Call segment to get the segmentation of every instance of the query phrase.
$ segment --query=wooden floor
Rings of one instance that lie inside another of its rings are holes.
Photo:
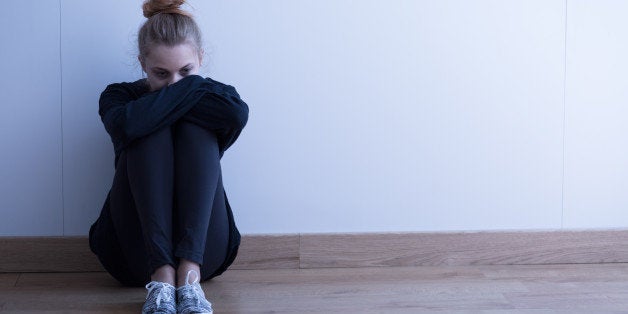
[[[229,270],[223,276],[202,284],[217,313],[602,313],[628,313],[628,264],[573,264],[568,265],[403,267],[249,270]],[[104,272],[86,273],[0,273],[0,313],[139,313],[145,294],[144,288],[122,288]]]

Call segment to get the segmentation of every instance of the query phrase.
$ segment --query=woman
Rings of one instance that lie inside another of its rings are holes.
[[[110,274],[125,285],[146,285],[148,292],[142,313],[212,313],[211,304],[206,300],[199,282],[221,274],[234,260],[240,240],[240,235],[234,223],[232,213],[222,185],[220,159],[225,151],[235,142],[248,119],[248,108],[233,87],[198,76],[203,56],[201,33],[193,18],[179,8],[185,0],[146,0],[143,5],[144,16],[149,18],[140,29],[138,36],[139,53],[138,58],[147,78],[130,83],[110,84],[100,96],[99,113],[107,132],[111,136],[115,151],[115,174],[113,183],[99,217],[90,230],[90,247]]]

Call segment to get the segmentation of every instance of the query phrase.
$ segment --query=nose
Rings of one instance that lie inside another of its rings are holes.
[[[178,74],[174,74],[171,78],[171,79],[168,83],[168,85],[171,85],[177,82],[183,78],[183,76],[181,76],[181,75],[177,73]]]

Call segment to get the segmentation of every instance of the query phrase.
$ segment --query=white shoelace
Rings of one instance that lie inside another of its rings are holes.
[[[187,271],[186,277],[185,284],[191,286],[192,289],[184,290],[184,294],[189,297],[191,297],[196,301],[196,305],[200,307],[201,299],[205,299],[204,293],[200,287],[199,280],[200,282],[200,277],[198,273],[194,270]],[[190,281],[190,277],[193,273],[195,277],[191,283]]]
[[[200,280],[198,272],[197,272],[194,270],[189,270],[186,275],[186,284],[194,285],[195,284],[199,282]],[[192,282],[189,281],[191,273],[192,274],[194,274],[195,278]]]
[[[162,299],[167,302],[171,301],[172,300],[172,296],[167,289],[168,285],[167,283],[152,281],[146,285],[146,289],[148,289],[148,293],[146,299],[149,297],[154,289],[161,289],[158,293],[156,299],[156,303],[157,307],[159,307]]]

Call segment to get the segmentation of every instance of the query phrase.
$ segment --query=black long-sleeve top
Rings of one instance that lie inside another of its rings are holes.
[[[225,150],[236,141],[247,122],[249,110],[247,104],[241,100],[239,95],[233,87],[208,78],[203,78],[197,75],[190,75],[171,85],[150,93],[149,87],[144,79],[129,83],[118,83],[110,85],[102,92],[99,103],[99,114],[106,130],[109,134],[113,143],[117,160],[121,151],[133,141],[172,124],[180,119],[187,120],[200,126],[213,131],[217,135],[221,158]]]

